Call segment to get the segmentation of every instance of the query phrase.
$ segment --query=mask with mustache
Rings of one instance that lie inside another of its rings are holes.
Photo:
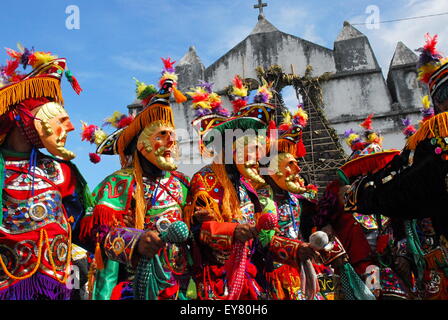
[[[76,155],[71,151],[65,148],[65,145],[68,132],[73,131],[74,127],[70,120],[70,119],[64,108],[59,104],[54,102],[50,102],[32,110],[32,113],[35,117],[34,124],[41,141],[45,148],[55,157],[65,160],[72,160]]]
[[[177,169],[177,164],[174,162],[178,154],[177,147],[177,143],[175,139],[174,128],[161,122],[156,122],[145,128],[140,135],[137,142],[137,149],[147,160],[160,169],[164,171],[173,171]]]
[[[301,171],[294,156],[288,153],[282,153],[277,155],[271,160],[269,168],[269,175],[280,188],[284,190],[288,191],[292,193],[298,194],[306,192],[306,189],[304,185],[304,180],[300,177],[299,172]]]
[[[236,140],[234,148],[235,152],[234,157],[235,164],[240,174],[251,181],[256,185],[265,184],[265,180],[260,176],[259,171],[259,166],[258,161],[260,158],[259,150],[262,144],[256,137],[242,137]]]

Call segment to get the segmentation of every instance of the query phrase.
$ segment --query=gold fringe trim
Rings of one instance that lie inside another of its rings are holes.
[[[184,221],[188,226],[190,228],[195,211],[196,207],[200,207],[205,209],[210,213],[208,214],[213,216],[213,220],[219,222],[224,222],[221,216],[218,204],[216,202],[206,191],[198,191],[194,196],[193,201],[184,208]],[[200,205],[197,203],[200,202]]]
[[[415,150],[418,144],[425,139],[432,138],[436,137],[436,131],[439,137],[448,137],[448,112],[444,112],[435,116],[424,122],[422,126],[408,139],[406,146],[407,149],[411,150]]]
[[[134,169],[133,173],[136,181],[135,202],[136,202],[135,217],[135,228],[140,230],[144,230],[144,219],[146,212],[146,204],[144,196],[144,191],[142,174],[142,170],[139,159],[138,160],[137,149],[134,153],[133,162],[134,160]]]
[[[174,122],[174,118],[172,110],[170,106],[163,105],[159,104],[155,104],[148,107],[141,112],[136,117],[132,122],[120,135],[117,141],[117,150],[119,154],[122,165],[126,163],[126,159],[124,151],[128,145],[133,139],[136,135],[140,133],[144,128],[153,122],[160,121],[167,124],[167,126],[175,127]]]
[[[277,141],[277,149],[279,153],[289,153],[293,155],[297,154],[296,153],[296,145],[287,140],[282,139]]]
[[[54,99],[54,101],[63,105],[63,98],[59,79],[46,77],[37,77],[24,80],[18,83],[0,89],[0,115],[2,115],[9,111],[11,107],[29,98],[38,98],[45,97]]]

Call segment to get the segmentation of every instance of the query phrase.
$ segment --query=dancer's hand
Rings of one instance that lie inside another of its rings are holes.
[[[234,231],[234,239],[238,241],[245,242],[257,236],[258,233],[255,226],[253,226],[250,224],[238,224]]]
[[[139,254],[146,257],[150,259],[152,259],[157,253],[165,244],[159,237],[158,233],[153,231],[149,231],[145,233],[140,237],[140,238],[137,245]]]
[[[307,259],[316,260],[319,255],[319,253],[315,251],[315,250],[311,248],[309,243],[302,243],[302,244],[298,249],[297,253],[299,261],[306,261]]]
[[[211,221],[215,219],[214,218],[213,216],[208,210],[201,207],[197,207],[195,208],[194,217],[198,223],[202,223],[207,221]]]
[[[126,227],[130,228],[134,228],[135,226],[135,221],[134,216],[132,211],[129,211],[128,214],[124,215],[123,216],[123,221]]]

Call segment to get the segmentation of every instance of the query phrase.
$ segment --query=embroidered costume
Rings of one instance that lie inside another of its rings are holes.
[[[193,125],[199,132],[201,153],[215,156],[212,164],[203,168],[193,175],[185,219],[191,226],[196,242],[193,252],[195,267],[194,271],[197,285],[198,299],[208,300],[223,299],[262,299],[265,294],[256,280],[258,276],[253,257],[257,247],[257,240],[253,238],[243,242],[235,239],[234,235],[238,227],[242,225],[255,227],[262,213],[256,192],[253,188],[251,179],[259,177],[256,171],[257,157],[254,153],[239,154],[247,151],[248,145],[260,147],[265,138],[259,139],[256,134],[259,129],[266,128],[274,111],[273,106],[263,103],[247,104],[247,89],[239,77],[235,77],[233,82],[232,97],[234,112],[231,116],[227,110],[223,108],[219,96],[212,92],[210,84],[204,83],[189,93],[193,98],[193,107],[198,118],[193,121]],[[250,137],[244,135],[240,137],[226,137],[225,129],[253,130]],[[207,214],[200,213],[196,210],[205,210]],[[233,158],[224,165],[225,159]],[[241,167],[237,166],[237,157]],[[214,154],[210,147],[214,147]]]
[[[96,244],[95,261],[98,269],[92,299],[187,299],[187,289],[194,293],[194,283],[189,276],[190,255],[187,243],[178,244],[168,243],[151,259],[144,258],[138,253],[137,245],[141,236],[149,231],[159,232],[160,237],[169,230],[173,223],[183,220],[183,208],[186,202],[190,180],[181,173],[176,171],[171,154],[176,155],[176,141],[172,139],[174,127],[173,115],[169,102],[170,97],[173,92],[178,102],[186,98],[175,88],[177,76],[173,73],[172,62],[167,58],[163,76],[160,82],[161,89],[157,92],[154,88],[137,80],[137,94],[145,108],[133,118],[116,113],[107,121],[118,129],[107,137],[97,126],[84,124],[84,139],[98,145],[97,154],[119,154],[123,168],[104,179],[94,190],[95,207],[92,214],[83,221],[83,237],[93,239]],[[153,276],[147,278],[139,276],[150,271]],[[129,217],[134,223],[130,225],[124,221]]]
[[[36,300],[59,299],[70,299],[75,292],[71,289],[69,278],[73,264],[82,260],[86,263],[86,251],[74,244],[78,239],[80,220],[91,203],[90,195],[85,181],[75,166],[69,160],[75,157],[74,153],[64,148],[66,134],[74,129],[67,114],[62,106],[63,102],[60,85],[60,79],[65,73],[77,93],[81,91],[76,79],[66,67],[66,61],[47,53],[21,48],[18,52],[8,49],[8,53],[11,58],[6,69],[2,69],[0,83],[0,178],[2,189],[2,211],[0,218],[0,299]],[[20,74],[16,69],[21,64],[34,68],[29,74]],[[54,156],[45,155],[37,150],[44,147]],[[23,150],[15,150],[20,144]]]

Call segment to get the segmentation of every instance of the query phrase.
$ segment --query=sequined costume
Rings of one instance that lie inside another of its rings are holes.
[[[95,188],[93,195],[95,203],[95,208],[91,219],[98,219],[90,234],[96,235],[106,257],[105,269],[97,275],[97,285],[92,299],[121,299],[132,298],[132,281],[136,266],[135,247],[139,237],[147,230],[162,232],[174,221],[182,221],[182,210],[185,204],[189,185],[189,179],[179,172],[166,172],[161,179],[150,179],[143,176],[144,191],[147,210],[146,212],[143,230],[126,227],[123,222],[123,215],[132,215],[134,199],[133,195],[136,185],[131,169],[122,169],[109,176]],[[190,279],[188,275],[189,254],[187,246],[177,246],[173,244],[167,244],[156,258],[159,262],[160,270],[158,270],[160,277],[157,281],[161,292],[155,292],[151,299],[172,299],[176,297],[184,300]],[[119,277],[119,269],[127,269],[127,276]],[[119,287],[128,287],[130,293],[124,294]],[[117,284],[119,288],[115,288]]]
[[[73,164],[55,159],[39,153],[33,174],[30,174],[30,155],[1,149],[5,162],[5,182],[3,190],[3,217],[0,229],[1,264],[0,299],[70,299],[71,290],[68,284],[70,280],[72,261],[72,241],[77,239],[78,223],[85,211],[82,189],[85,182]]]
[[[257,211],[253,200],[256,194],[252,186],[243,177],[239,178],[237,193],[240,200],[239,204],[241,216],[225,221],[220,214],[220,209],[223,204],[224,188],[210,165],[203,168],[192,177],[189,203],[199,207],[208,202],[215,208],[213,220],[200,223],[193,215],[191,228],[196,240],[197,245],[193,250],[193,254],[195,267],[194,271],[197,285],[198,299],[207,300],[227,299],[229,293],[228,278],[228,272],[231,267],[229,257],[234,241],[233,236],[236,226],[240,223],[248,223],[255,224]],[[243,287],[240,299],[258,300],[264,293],[256,281],[257,271],[251,259],[255,249],[255,243],[252,239],[246,243],[248,250],[248,256]],[[217,258],[218,255],[222,256],[218,262]]]
[[[98,185],[93,194],[95,201],[93,212],[83,220],[82,238],[91,243],[95,248],[95,262],[97,269],[95,280],[89,282],[94,285],[92,299],[187,299],[187,291],[189,284],[194,284],[189,275],[189,242],[174,245],[165,241],[153,258],[149,258],[139,251],[137,246],[142,235],[152,232],[161,237],[175,221],[182,221],[189,185],[189,179],[179,172],[175,171],[174,156],[176,152],[177,143],[174,137],[174,118],[169,99],[173,93],[178,103],[183,102],[187,99],[176,88],[177,77],[174,73],[173,62],[163,58],[164,68],[158,90],[137,80],[137,97],[142,104],[142,111],[136,115],[125,116],[117,112],[106,121],[118,130],[109,135],[105,134],[98,126],[84,124],[83,138],[98,145],[97,154],[120,154],[122,169],[108,176]],[[154,274],[142,283],[138,275],[148,272]],[[187,241],[189,233],[187,227],[186,236]],[[125,223],[125,217],[131,219]]]
[[[55,56],[49,52],[36,51],[19,46],[19,51],[7,49],[7,53],[10,59],[7,63],[9,67],[0,71],[0,178],[2,211],[0,215],[0,300],[65,300],[73,298],[80,291],[75,286],[84,284],[74,277],[81,273],[72,267],[78,263],[85,265],[87,261],[87,252],[73,243],[78,241],[79,223],[87,208],[91,206],[90,194],[85,181],[71,160],[76,156],[73,152],[65,148],[67,133],[75,129],[63,105],[63,100],[60,81],[64,73],[78,95],[82,90],[73,74],[66,67],[66,60]],[[33,69],[27,74],[22,74],[18,68],[21,64],[25,70],[29,66]],[[52,156],[45,155],[38,150],[42,148],[46,149]]]
[[[299,247],[304,241],[301,229],[301,219],[302,207],[301,202],[309,200],[300,195],[296,195],[286,191],[281,192],[275,195],[271,186],[268,185],[257,190],[261,202],[265,207],[265,211],[273,211],[278,217],[279,232],[271,231],[263,231],[262,242],[271,251],[270,255],[272,258],[271,265],[267,264],[264,266],[264,272],[269,288],[269,294],[271,299],[281,300],[285,299],[290,300],[308,300],[301,286],[301,270],[297,262],[299,257],[293,256],[286,260],[284,252],[288,250],[288,246],[292,246]],[[333,273],[332,269],[326,266],[314,264],[319,283],[321,283],[320,290],[312,299],[316,300],[334,299],[334,288]]]

